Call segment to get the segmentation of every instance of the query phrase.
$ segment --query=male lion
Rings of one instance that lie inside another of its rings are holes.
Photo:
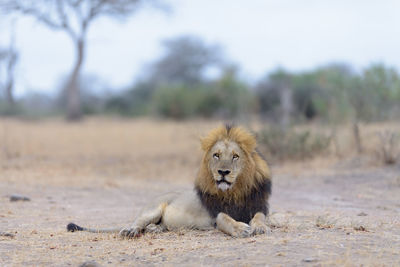
[[[204,153],[199,172],[195,181],[194,190],[181,193],[171,193],[161,197],[142,211],[131,227],[123,229],[104,229],[100,230],[81,227],[71,222],[67,227],[68,231],[111,232],[119,232],[120,236],[129,238],[138,237],[142,232],[160,230],[170,230],[182,228],[206,230],[215,227],[225,233],[234,237],[245,237],[256,234],[262,234],[270,231],[265,222],[268,214],[268,199],[271,192],[271,185],[270,172],[267,164],[256,150],[256,140],[254,136],[242,128],[238,127],[225,126],[214,129],[206,137],[201,140],[201,146]]]

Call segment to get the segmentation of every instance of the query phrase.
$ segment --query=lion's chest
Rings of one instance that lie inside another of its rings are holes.
[[[264,208],[260,204],[257,208],[252,205],[238,205],[227,203],[220,203],[217,205],[208,205],[208,210],[212,217],[217,217],[217,215],[221,212],[223,212],[227,214],[237,221],[248,223],[250,222],[250,221],[257,212],[263,212]]]
[[[250,221],[257,212],[261,212],[267,215],[268,211],[266,196],[265,192],[253,192],[244,198],[244,199],[239,205],[233,201],[230,202],[226,201],[221,201],[217,196],[204,193],[197,189],[197,193],[200,199],[202,204],[213,218],[216,218],[219,213],[223,212],[227,214],[237,221],[249,223]]]

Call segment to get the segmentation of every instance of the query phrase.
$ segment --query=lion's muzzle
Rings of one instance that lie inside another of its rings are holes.
[[[218,173],[223,177],[224,177],[232,172],[229,170],[218,170]]]
[[[223,190],[221,191],[225,191],[229,189],[232,185],[232,183],[226,180],[224,176],[222,176],[222,179],[217,181],[216,181],[218,189]]]

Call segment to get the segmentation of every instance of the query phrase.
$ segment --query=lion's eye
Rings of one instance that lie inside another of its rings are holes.
[[[214,153],[213,156],[215,159],[219,159],[220,156],[219,153]]]
[[[240,158],[239,157],[239,155],[235,154],[233,156],[233,160]]]

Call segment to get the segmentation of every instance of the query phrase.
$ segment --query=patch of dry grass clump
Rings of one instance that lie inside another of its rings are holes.
[[[327,216],[318,216],[316,220],[316,221],[315,225],[320,229],[329,229],[334,228],[337,222],[337,220]]]
[[[384,164],[389,165],[395,164],[398,161],[399,153],[398,149],[399,145],[399,134],[393,131],[387,130],[383,131],[381,131],[377,133],[377,135],[380,141],[378,146],[377,153],[378,157]]]
[[[274,128],[264,128],[259,134],[260,143],[264,148],[270,158],[281,160],[290,159],[295,160],[311,158],[324,153],[328,150],[331,142],[331,137],[320,133],[316,133],[309,130],[299,130],[291,128],[287,130],[283,130],[278,127]]]

